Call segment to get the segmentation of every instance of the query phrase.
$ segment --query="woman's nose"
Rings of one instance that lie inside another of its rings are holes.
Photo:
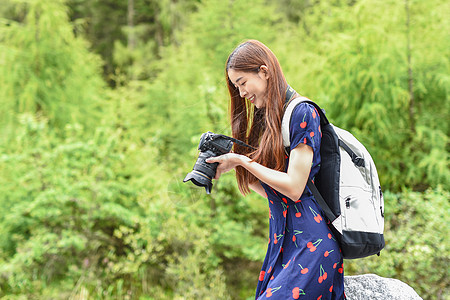
[[[245,98],[246,93],[247,94],[245,90],[242,88],[239,89],[240,95],[242,98]]]

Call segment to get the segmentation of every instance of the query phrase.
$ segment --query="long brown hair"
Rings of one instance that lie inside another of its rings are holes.
[[[279,63],[276,57],[270,49],[262,43],[256,40],[248,40],[238,46],[230,55],[227,60],[226,67],[226,75],[228,88],[231,100],[230,111],[232,134],[234,138],[241,140],[256,148],[253,152],[251,149],[234,144],[234,151],[249,156],[252,160],[272,169],[284,171],[285,166],[284,151],[281,132],[281,125],[285,95],[287,87],[287,83]],[[267,96],[267,102],[263,108],[257,108],[244,98],[241,97],[239,91],[230,80],[227,73],[231,69],[238,71],[257,73],[262,65],[266,65],[268,69]],[[237,181],[241,193],[246,194],[250,192],[248,185],[257,181],[257,178],[243,167],[236,167],[236,173]]]

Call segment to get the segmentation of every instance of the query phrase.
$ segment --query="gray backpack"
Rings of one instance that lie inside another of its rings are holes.
[[[340,246],[344,258],[349,259],[364,257],[380,253],[385,244],[383,235],[384,225],[384,202],[376,167],[370,155],[364,146],[350,133],[331,124],[320,107],[315,103],[304,97],[293,98],[295,91],[289,86],[286,95],[286,107],[282,122],[282,128],[283,142],[288,156],[290,151],[290,141],[289,134],[290,122],[293,110],[298,104],[306,102],[314,106],[319,114],[322,136],[320,153],[321,157],[321,167],[313,182],[309,177],[307,185],[330,222],[330,228],[333,232]]]

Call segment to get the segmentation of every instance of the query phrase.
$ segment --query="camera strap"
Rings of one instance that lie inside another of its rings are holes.
[[[296,93],[296,92],[293,88],[288,85],[286,90],[286,94],[285,99],[284,109],[286,109],[290,102],[293,100]]]
[[[239,145],[250,148],[254,150],[256,150],[256,148],[245,143],[237,139],[224,135],[220,134],[216,134],[216,138],[220,137],[233,142]]]

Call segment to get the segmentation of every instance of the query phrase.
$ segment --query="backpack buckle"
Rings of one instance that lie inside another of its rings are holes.
[[[352,157],[352,161],[356,166],[360,167],[364,167],[365,163],[364,158],[356,156],[357,157]]]

